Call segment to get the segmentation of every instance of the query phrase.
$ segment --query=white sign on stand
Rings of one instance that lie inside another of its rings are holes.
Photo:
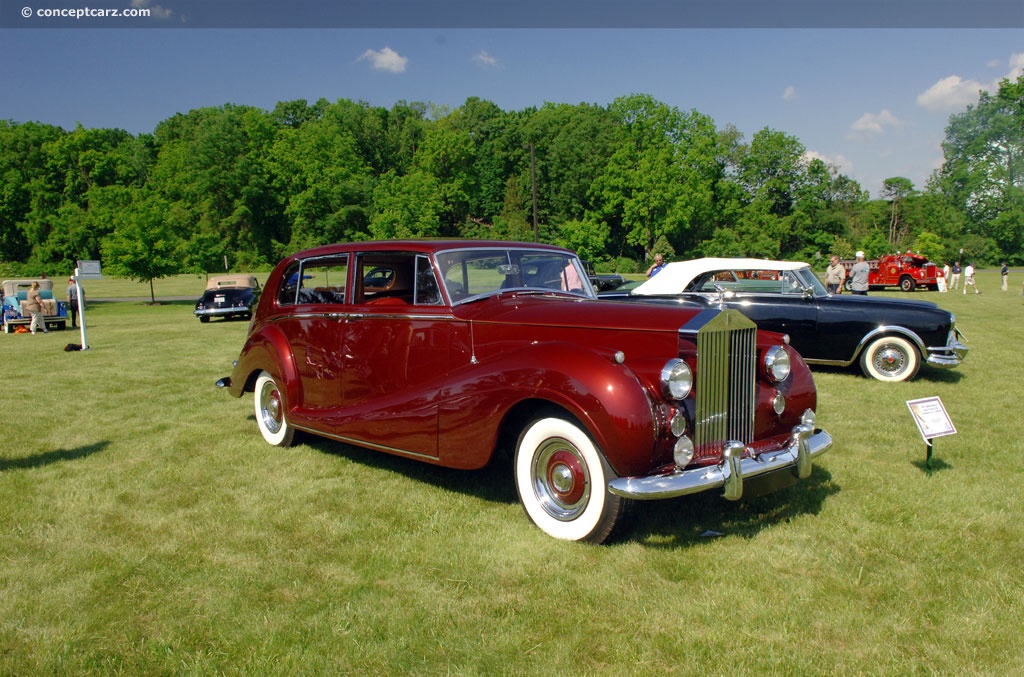
[[[76,288],[82,350],[88,350],[84,296],[80,281],[84,279],[94,280],[98,279],[102,279],[101,267],[99,261],[78,261],[78,266],[75,270],[74,280]]]
[[[907,401],[908,407],[927,446],[926,465],[929,475],[933,469],[931,463],[933,448],[932,440],[937,437],[956,434],[956,430],[939,397],[930,397]]]

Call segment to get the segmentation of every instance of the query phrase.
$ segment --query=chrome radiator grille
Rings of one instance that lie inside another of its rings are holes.
[[[734,440],[749,444],[754,440],[754,418],[756,406],[756,372],[757,364],[756,325],[737,311],[724,310],[697,331],[698,356],[695,389],[696,405],[694,441],[697,458],[716,458],[721,455],[724,441]]]

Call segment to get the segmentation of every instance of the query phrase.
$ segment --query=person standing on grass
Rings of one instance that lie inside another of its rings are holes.
[[[975,294],[980,294],[980,292],[976,286],[975,279],[975,269],[972,263],[968,263],[964,271],[964,277],[963,294],[967,294],[967,287],[970,286],[974,287]]]
[[[45,322],[43,318],[43,302],[39,290],[40,286],[38,281],[33,281],[27,294],[24,309],[31,315],[30,328],[31,333],[35,335],[37,331],[37,326],[41,329],[43,333],[48,333]]]
[[[1001,291],[1006,292],[1008,288],[1008,267],[1005,261],[1002,264],[1000,274],[1001,272]]]
[[[67,310],[71,323],[71,328],[77,328],[78,307],[78,293],[77,286],[73,278],[69,278],[66,292],[67,302]]]
[[[665,265],[662,253],[655,254],[654,262],[649,268],[645,275],[649,278],[651,278],[663,269]]]
[[[958,261],[953,264],[952,270],[952,275],[949,288],[950,290],[954,290],[958,288],[961,272],[960,262]]]
[[[867,295],[869,286],[869,276],[870,270],[869,266],[865,260],[865,255],[863,251],[856,251],[856,262],[851,268],[849,272],[850,286],[851,293],[855,295]]]
[[[831,255],[830,264],[826,270],[826,282],[829,293],[834,294],[841,294],[843,283],[846,276],[846,268],[840,264],[838,255]]]

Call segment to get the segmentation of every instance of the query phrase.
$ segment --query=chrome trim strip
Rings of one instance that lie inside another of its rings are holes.
[[[315,435],[319,437],[324,437],[363,448],[368,448],[401,456],[424,460],[438,460],[439,456],[434,456],[386,446],[340,435],[333,434],[320,430],[295,424],[291,424],[295,429]]]
[[[814,430],[803,424],[794,427],[789,443],[783,449],[764,453],[756,457],[738,458],[736,452],[730,453],[722,463],[714,466],[678,471],[668,475],[615,478],[608,483],[608,490],[613,494],[637,500],[653,500],[671,498],[723,487],[725,497],[732,500],[742,497],[744,479],[787,468],[791,468],[797,477],[804,479],[810,475],[812,468],[811,460],[829,450],[833,441],[831,435],[822,429]],[[744,445],[738,442],[729,442],[729,447],[743,449]]]
[[[296,313],[269,318],[269,322],[275,322],[296,319],[319,319],[342,320],[385,319],[398,320],[437,321],[461,321],[448,314],[415,314],[393,313],[348,312],[344,313],[332,312],[330,313]]]

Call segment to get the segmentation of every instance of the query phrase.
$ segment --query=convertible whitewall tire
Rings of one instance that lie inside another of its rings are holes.
[[[916,347],[907,339],[897,336],[888,336],[875,339],[865,348],[861,356],[861,366],[865,375],[881,381],[896,382],[909,380],[915,377],[921,365],[921,357]]]
[[[629,500],[609,493],[607,485],[611,471],[589,435],[574,423],[559,417],[545,417],[534,420],[526,426],[517,443],[514,463],[517,492],[527,515],[544,532],[557,539],[600,543],[610,535]]]
[[[291,446],[293,442],[295,429],[287,422],[284,401],[278,385],[272,376],[267,371],[262,371],[256,381],[254,395],[255,415],[259,429],[266,442],[274,446],[285,447]]]

